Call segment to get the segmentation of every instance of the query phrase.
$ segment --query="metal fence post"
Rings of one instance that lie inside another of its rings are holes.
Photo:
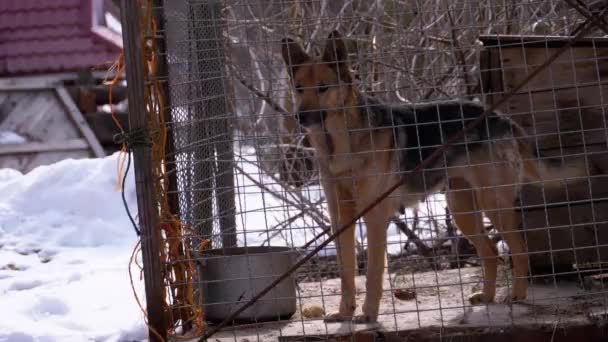
[[[159,215],[157,207],[152,164],[151,148],[142,145],[132,147],[136,185],[143,265],[149,333],[149,341],[166,341],[167,336],[165,312],[163,308],[164,299],[163,292],[164,291],[160,253]],[[123,39],[128,87],[129,109],[129,125],[131,131],[140,130],[147,130],[147,117],[144,102],[144,82],[143,49],[140,31],[140,2],[129,0],[121,0],[121,15],[123,31]]]

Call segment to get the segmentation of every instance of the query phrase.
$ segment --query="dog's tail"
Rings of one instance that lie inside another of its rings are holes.
[[[583,158],[578,158],[575,160],[564,162],[544,159],[540,159],[536,151],[532,148],[524,134],[522,129],[518,127],[516,135],[516,139],[518,146],[519,152],[522,158],[523,164],[524,179],[535,182],[543,182],[544,186],[556,187],[560,187],[564,185],[564,181],[568,180],[572,181],[581,180],[591,175],[593,170],[587,167],[587,164]]]

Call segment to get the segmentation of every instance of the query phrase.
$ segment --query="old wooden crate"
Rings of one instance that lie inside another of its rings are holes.
[[[566,161],[576,158],[586,158],[592,175],[588,178],[575,181],[560,189],[552,189],[529,185],[523,187],[520,200],[522,207],[523,224],[533,273],[555,273],[571,269],[573,264],[579,265],[608,261],[608,179],[604,176],[608,167],[608,148],[606,119],[608,108],[608,38],[582,39],[576,43],[499,109],[525,128],[541,157],[562,157]],[[513,88],[561,47],[566,44],[566,37],[527,36],[493,36],[479,37],[485,46],[481,56],[481,77],[487,103],[493,103]]]

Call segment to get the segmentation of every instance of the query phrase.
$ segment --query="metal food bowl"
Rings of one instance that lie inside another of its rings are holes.
[[[271,247],[240,247],[208,250],[196,253],[200,282],[200,289],[203,294],[203,313],[206,320],[212,322],[222,321],[250,299],[274,281],[292,266],[295,262],[298,254],[297,250],[287,247]],[[254,304],[236,317],[235,322],[269,321],[289,318],[296,312],[296,292],[294,276],[289,276]]]

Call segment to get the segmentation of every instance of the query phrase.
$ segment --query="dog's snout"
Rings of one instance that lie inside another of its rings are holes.
[[[310,127],[318,125],[321,125],[324,120],[325,116],[325,111],[316,109],[312,110],[300,109],[297,114],[298,122],[304,127]]]

